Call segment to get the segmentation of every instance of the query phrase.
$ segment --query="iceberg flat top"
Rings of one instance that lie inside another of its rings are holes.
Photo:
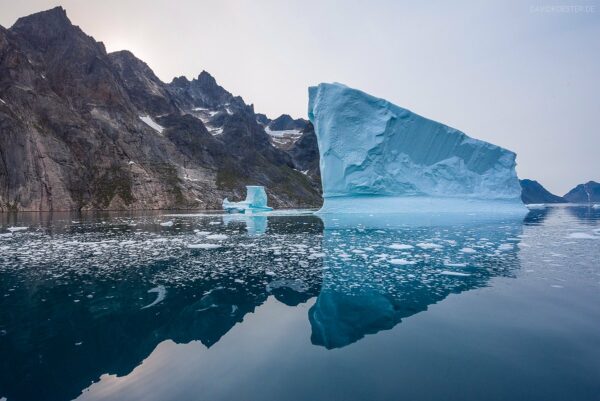
[[[325,204],[329,198],[362,196],[366,195],[405,197],[415,196],[493,200],[522,204],[520,198],[521,190],[515,169],[515,153],[498,146],[472,138],[457,130],[437,122],[427,119],[387,101],[337,83],[322,83],[309,89],[308,115],[315,128],[320,154],[320,164]]]

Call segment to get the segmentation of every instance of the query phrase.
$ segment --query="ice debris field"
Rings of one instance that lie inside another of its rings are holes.
[[[74,302],[85,302],[95,295],[86,291],[95,280],[118,282],[129,280],[135,285],[154,291],[139,301],[139,307],[153,308],[152,300],[158,297],[161,303],[167,302],[173,290],[209,280],[224,288],[232,287],[256,288],[267,293],[283,286],[297,292],[312,290],[311,297],[328,290],[351,295],[366,291],[376,291],[395,300],[406,299],[417,290],[440,300],[450,293],[486,285],[492,277],[536,273],[542,278],[553,269],[590,280],[595,285],[600,285],[597,269],[600,258],[600,230],[597,219],[583,225],[568,207],[555,210],[551,225],[542,223],[548,211],[535,210],[523,221],[511,219],[494,223],[395,228],[359,226],[328,229],[321,219],[308,213],[266,215],[262,216],[194,214],[68,219],[4,226],[0,229],[0,265],[5,301],[20,286],[34,279],[53,286],[81,283],[81,291],[70,294]],[[553,280],[549,285],[564,286],[565,282]],[[600,213],[595,209],[586,209],[585,213]]]

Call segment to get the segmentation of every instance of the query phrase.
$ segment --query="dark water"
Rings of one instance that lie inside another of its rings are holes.
[[[85,215],[49,214],[0,215],[0,397],[9,400],[447,400],[600,400],[600,210],[587,207],[557,207],[531,211],[526,218],[497,220],[399,219],[390,216],[318,217],[302,212],[265,216],[216,215],[110,214]]]

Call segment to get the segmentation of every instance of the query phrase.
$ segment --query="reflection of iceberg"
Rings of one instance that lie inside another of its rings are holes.
[[[370,226],[368,216],[361,220],[358,215],[323,215],[325,226],[323,242],[324,261],[322,289],[314,305],[309,312],[313,343],[328,348],[339,348],[357,341],[366,335],[393,328],[403,319],[426,310],[431,305],[441,301],[449,295],[485,286],[492,277],[510,275],[518,266],[517,245],[523,226],[520,219],[503,219],[495,222],[471,220],[462,221],[442,219],[438,222],[432,219],[424,225],[408,220],[402,215],[381,215]]]
[[[368,211],[372,213],[449,211],[454,212],[527,212],[520,199],[521,189],[515,170],[515,154],[498,146],[468,137],[461,132],[364,93],[339,84],[322,84],[309,88],[309,118],[314,124],[319,146],[324,203],[321,213],[334,212],[355,212]]]
[[[223,222],[225,225],[229,225],[235,222],[240,222],[245,223],[247,231],[249,235],[262,235],[266,232],[268,224],[268,219],[266,215],[262,214],[253,215],[252,213],[246,213],[244,214],[228,214],[223,216]]]
[[[243,213],[247,211],[269,211],[273,209],[267,206],[267,196],[263,186],[246,186],[247,190],[246,200],[238,202],[231,202],[226,197],[223,201],[223,209],[229,212],[238,212]]]

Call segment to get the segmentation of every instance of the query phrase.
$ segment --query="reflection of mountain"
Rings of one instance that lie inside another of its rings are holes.
[[[524,224],[529,225],[538,225],[543,223],[547,218],[550,215],[554,212],[554,207],[544,207],[539,209],[530,209],[524,219]]]
[[[586,224],[596,224],[600,219],[600,208],[595,208],[591,205],[579,205],[577,206],[570,206],[566,208],[571,215],[578,219],[581,223]]]
[[[166,247],[167,257],[157,256],[154,262],[135,265],[124,265],[115,274],[101,275],[93,271],[78,270],[73,272],[58,269],[53,278],[41,280],[25,273],[32,265],[23,264],[21,273],[0,270],[0,294],[11,294],[0,299],[0,395],[10,400],[64,400],[76,398],[81,391],[105,373],[121,376],[128,374],[148,356],[160,342],[170,339],[179,344],[198,340],[207,347],[211,347],[247,314],[253,312],[271,295],[283,303],[294,306],[317,295],[320,288],[320,259],[309,260],[305,267],[291,260],[281,269],[276,261],[280,256],[272,251],[253,253],[251,248],[224,248],[222,253],[213,252],[204,261],[200,252],[194,251],[177,255]],[[283,248],[296,243],[294,231],[321,231],[321,225],[317,218],[310,216],[292,222],[288,219],[273,224],[269,231],[282,237],[289,235],[290,243],[277,241]],[[192,265],[186,264],[178,269],[177,262],[190,263],[201,261],[208,266],[195,273],[192,283],[165,282],[166,298],[150,308],[142,308],[157,299],[157,292],[147,292],[157,285],[151,283],[164,274],[173,277],[189,271]],[[117,243],[106,252],[112,252],[114,261],[121,260]],[[241,236],[240,243],[267,241],[264,237],[248,237],[248,242]],[[222,268],[229,259],[236,260],[236,268]],[[321,241],[311,232],[314,241]],[[86,254],[77,257],[94,258]]]
[[[346,222],[344,216],[336,215],[333,221],[326,221],[323,248],[327,255],[325,259],[322,288],[315,304],[308,313],[312,329],[312,342],[330,349],[342,347],[357,341],[367,335],[392,328],[404,318],[426,310],[428,306],[437,303],[451,294],[485,286],[492,276],[508,276],[518,265],[516,246],[521,229],[521,221],[504,221],[493,224],[470,222],[466,224],[448,226],[431,224],[425,227],[385,228],[393,226],[400,227],[407,221],[394,221],[393,215],[377,220],[385,223],[375,226],[364,224],[356,226],[357,216],[349,216],[350,225]]]

